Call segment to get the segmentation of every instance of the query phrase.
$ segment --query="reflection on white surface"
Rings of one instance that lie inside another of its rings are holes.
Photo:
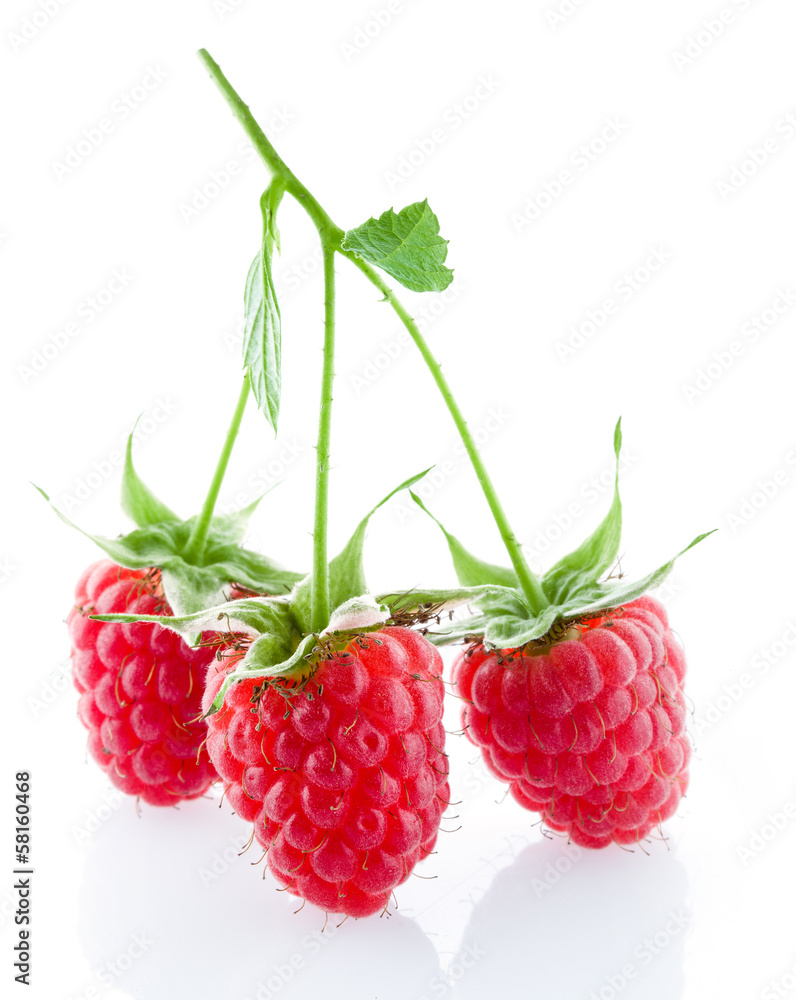
[[[525,983],[527,995],[552,1000],[611,1000],[620,995],[626,1000],[679,1000],[684,990],[683,961],[685,940],[691,920],[686,870],[678,859],[659,844],[651,845],[649,856],[611,850],[588,852],[556,839],[534,843],[522,850],[514,862],[497,873],[482,899],[474,905],[459,951],[448,970],[462,998],[511,995],[519,983]]]
[[[120,995],[157,1000],[182,996],[187,986],[217,1000],[268,1000],[273,996],[290,998],[326,995],[385,1000],[412,1000],[426,995],[441,970],[435,948],[415,922],[401,915],[347,922],[338,926],[309,904],[296,914],[297,899],[277,891],[270,877],[260,880],[261,867],[251,868],[261,853],[255,848],[237,858],[239,839],[246,826],[211,801],[200,801],[172,811],[145,810],[140,820],[131,815],[100,830],[84,874],[80,907],[81,937],[90,966],[97,971],[114,963],[128,966],[114,984]],[[137,938],[148,943],[132,961],[122,958]]]
[[[683,953],[691,918],[686,870],[674,853],[655,843],[650,852],[583,852],[559,839],[530,843],[520,837],[520,855],[497,871],[483,866],[456,913],[444,910],[445,934],[427,936],[416,921],[401,915],[336,924],[310,905],[296,913],[296,899],[278,891],[268,875],[261,881],[262,866],[251,868],[260,851],[238,854],[246,827],[209,799],[173,811],[145,810],[139,819],[130,813],[98,830],[83,877],[79,933],[96,982],[114,986],[113,995],[159,1000],[179,996],[186,983],[201,984],[205,995],[224,1000],[268,1000],[272,997],[307,998],[319,995],[404,1000],[446,996],[475,997],[512,995],[522,982],[532,995],[559,1000],[634,998],[676,1000],[683,995]],[[454,934],[456,952],[436,953]]]

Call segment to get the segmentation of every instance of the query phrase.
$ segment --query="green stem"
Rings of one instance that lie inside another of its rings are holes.
[[[251,113],[249,108],[237,93],[206,49],[200,49],[197,54],[210,76],[213,82],[224,98],[260,157],[272,174],[281,180],[286,191],[299,201],[315,225],[322,237],[338,248],[345,231],[334,224],[330,217],[306,187],[285,164]]]
[[[466,420],[454,396],[440,364],[435,357],[413,318],[378,272],[367,263],[350,251],[340,250],[341,255],[350,260],[384,296],[408,331],[441,394],[463,443],[513,566],[523,593],[533,613],[539,614],[549,603],[538,580],[528,565],[520,544],[514,533]]]
[[[316,481],[315,514],[313,540],[313,568],[311,598],[311,630],[317,634],[328,626],[330,614],[329,570],[328,565],[328,506],[332,404],[334,372],[335,332],[335,248],[323,239],[322,244],[324,272],[324,325],[323,366],[316,459]]]
[[[550,604],[530,567],[513,531],[468,426],[437,361],[412,317],[378,273],[364,261],[341,247],[344,230],[337,226],[315,198],[284,163],[244,103],[206,50],[202,48],[198,55],[265,164],[275,177],[280,178],[286,190],[300,202],[318,229],[324,249],[325,273],[328,281],[327,264],[331,271],[333,281],[333,266],[326,261],[328,250],[336,251],[354,263],[359,269],[384,296],[401,320],[416,345],[441,393],[470,459],[518,578],[519,585],[533,613],[538,613]],[[319,467],[318,482],[319,496],[322,483],[320,472],[320,436],[319,432]],[[327,284],[327,339],[329,335],[329,297]],[[326,382],[326,363],[334,363],[325,355],[324,368],[324,386]],[[316,565],[318,557],[319,542],[316,536]],[[315,607],[315,591],[313,591],[313,611]],[[323,537],[325,546],[325,524]]]
[[[250,380],[246,373],[232,420],[204,503],[183,553],[184,558],[195,565],[201,566],[209,527],[234,444],[238,434],[250,391]]]

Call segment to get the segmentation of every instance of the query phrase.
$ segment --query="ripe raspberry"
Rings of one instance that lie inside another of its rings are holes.
[[[384,909],[394,888],[408,878],[418,861],[432,851],[449,797],[447,759],[444,752],[442,661],[436,649],[419,634],[403,627],[387,627],[361,637],[319,663],[309,678],[292,693],[277,681],[245,680],[231,687],[219,712],[208,717],[210,757],[225,783],[225,793],[238,815],[254,824],[255,835],[267,852],[269,868],[282,887],[328,911],[361,917]],[[209,672],[203,705],[209,708],[226,674],[236,664],[240,654],[225,654]]]
[[[202,795],[217,776],[203,744],[207,734],[201,706],[205,677],[214,652],[207,648],[192,649],[174,633],[159,626],[139,623],[122,625],[94,621],[88,616],[95,613],[172,614],[160,591],[155,571],[125,569],[107,559],[89,566],[76,585],[76,602],[67,619],[73,646],[72,658],[74,683],[81,695],[78,714],[89,732],[89,751],[111,780],[121,790],[154,805],[169,805]]]
[[[686,709],[682,688],[685,670],[685,656],[670,630],[664,607],[647,595],[580,626],[579,636],[533,650],[485,650],[483,646],[471,646],[454,664],[454,681],[458,693],[466,702],[462,717],[468,738],[481,748],[489,771],[508,784],[515,799],[526,808],[539,812],[550,829],[568,833],[576,844],[591,848],[639,842],[674,813],[688,783],[689,744],[684,734]]]

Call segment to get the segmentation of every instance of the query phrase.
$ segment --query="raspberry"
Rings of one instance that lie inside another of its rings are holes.
[[[214,653],[208,648],[192,649],[167,629],[147,624],[120,625],[95,621],[89,617],[92,613],[172,614],[159,589],[156,571],[125,569],[106,559],[87,568],[76,586],[76,602],[67,620],[73,645],[72,659],[74,683],[80,694],[78,716],[89,731],[89,751],[116,787],[153,805],[168,805],[203,795],[217,776],[204,745],[207,732],[202,716],[201,701],[207,669]]]
[[[568,834],[577,845],[594,848],[639,842],[674,813],[688,783],[689,743],[684,735],[685,703],[682,688],[685,671],[685,657],[669,628],[665,609],[653,598],[645,596],[616,609],[611,615],[581,624],[579,636],[533,650],[487,650],[481,645],[470,646],[456,661],[453,676],[457,692],[464,701],[463,722],[469,740],[482,749],[486,765],[497,778],[507,782],[516,801],[540,815],[549,828]]]
[[[240,817],[254,823],[255,836],[267,852],[268,867],[282,888],[329,911],[359,917],[385,909],[393,889],[407,879],[418,862],[433,850],[441,819],[449,798],[447,759],[444,754],[442,662],[437,650],[419,634],[403,627],[386,627],[350,642],[344,649],[319,662],[311,676],[292,693],[277,681],[242,680],[230,689],[220,710],[208,718],[210,757],[224,780],[226,797]],[[208,710],[227,672],[234,668],[240,653],[225,653],[210,669],[203,705]]]

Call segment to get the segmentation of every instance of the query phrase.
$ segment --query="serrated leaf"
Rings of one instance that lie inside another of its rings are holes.
[[[514,571],[481,560],[469,553],[458,539],[447,531],[440,521],[428,510],[420,498],[410,490],[410,495],[416,504],[436,523],[446,538],[459,583],[464,587],[475,587],[481,584],[495,584],[506,587],[518,587],[518,581]]]
[[[370,519],[376,511],[397,493],[412,486],[431,470],[427,469],[404,482],[389,493],[360,521],[351,538],[340,554],[329,562],[329,586],[330,608],[333,612],[347,601],[368,592],[363,563],[363,549],[365,536]],[[310,574],[295,587],[292,597],[294,612],[303,631],[308,632],[312,631],[311,620],[311,593],[312,579]]]
[[[552,604],[561,604],[589,588],[614,562],[617,556],[621,539],[622,521],[622,508],[619,491],[619,461],[622,442],[621,419],[616,424],[614,435],[614,449],[616,460],[615,482],[613,500],[607,515],[592,535],[575,550],[555,564],[542,578],[541,584],[545,594]]]
[[[283,194],[281,183],[273,182],[262,196],[260,202],[263,223],[261,246],[248,272],[244,298],[245,311],[243,345],[243,363],[248,372],[252,390],[258,405],[276,434],[281,398],[281,319],[273,281],[272,266],[273,251],[278,241],[275,216]]]
[[[405,207],[397,215],[391,207],[377,219],[373,218],[345,234],[341,247],[383,270],[411,291],[444,291],[453,280],[453,271],[445,266],[448,241],[439,236],[439,221],[425,200]]]
[[[128,438],[121,487],[121,505],[124,512],[139,527],[143,527],[161,522],[178,521],[179,517],[160,501],[139,477],[134,467],[132,457],[133,431]]]

